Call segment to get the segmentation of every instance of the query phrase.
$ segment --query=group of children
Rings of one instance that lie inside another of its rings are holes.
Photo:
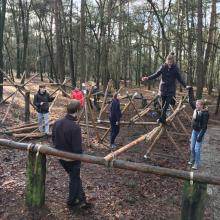
[[[189,102],[193,110],[191,142],[191,158],[188,164],[192,165],[192,169],[198,169],[200,162],[200,153],[202,144],[207,128],[209,116],[208,111],[203,100],[195,100],[192,87],[186,85],[186,83],[181,78],[178,66],[175,62],[175,58],[173,54],[169,54],[164,65],[162,65],[156,73],[150,76],[141,78],[144,81],[154,79],[161,76],[159,91],[159,93],[162,99],[162,109],[160,118],[158,119],[158,123],[166,124],[167,110],[170,104],[174,106],[175,102],[174,99],[176,91],[175,81],[177,80],[188,90]],[[82,140],[81,129],[78,123],[76,122],[79,111],[84,107],[84,93],[80,89],[76,87],[71,94],[72,101],[66,106],[67,114],[63,118],[56,121],[52,129],[52,140],[55,148],[64,151],[81,154],[83,153],[82,146]],[[88,208],[92,206],[86,201],[86,197],[82,186],[82,182],[80,176],[80,161],[70,161],[59,159],[60,163],[69,176],[69,196],[67,201],[67,205],[72,208],[77,206],[81,208]],[[39,131],[48,135],[49,133],[49,103],[53,101],[55,97],[51,97],[46,90],[45,85],[40,85],[39,90],[34,97],[34,104],[38,113]],[[122,116],[120,108],[120,103],[117,92],[113,96],[110,108],[109,118],[111,126],[110,142],[110,146],[112,149],[116,148],[115,141],[120,129],[120,120]]]
[[[157,72],[150,76],[146,76],[142,78],[142,81],[150,80],[155,79],[161,76],[161,79],[159,89],[159,94],[162,100],[162,106],[161,115],[157,121],[159,123],[166,124],[167,110],[170,105],[175,105],[175,101],[174,98],[176,94],[176,79],[188,90],[189,102],[191,106],[194,111],[192,119],[191,151],[191,159],[188,164],[192,165],[192,169],[198,169],[200,162],[200,154],[202,142],[206,133],[209,116],[207,108],[205,107],[205,103],[201,100],[195,101],[192,87],[187,85],[181,77],[178,65],[176,63],[174,54],[169,54],[166,59],[166,62],[159,68]],[[49,95],[46,90],[45,85],[40,85],[39,90],[34,97],[34,104],[36,107],[38,113],[38,117],[39,127],[40,132],[47,134],[49,133],[49,102],[52,102],[54,98]],[[122,116],[120,108],[120,102],[118,98],[118,94],[116,92],[113,96],[110,109],[109,118],[111,126],[110,142],[110,146],[112,149],[116,148],[115,140],[119,132],[120,126],[120,120]],[[84,93],[77,87],[71,92],[71,99],[78,100],[82,109],[84,105]],[[93,89],[92,93],[96,93],[96,89],[94,85],[89,89]]]

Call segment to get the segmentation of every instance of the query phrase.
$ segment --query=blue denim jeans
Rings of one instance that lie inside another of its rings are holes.
[[[200,132],[198,131],[192,130],[191,139],[191,162],[196,164],[199,165],[200,163],[200,155],[202,144],[203,138],[201,142],[197,142],[197,138]],[[203,137],[204,139],[204,136]]]
[[[43,133],[48,134],[49,132],[49,113],[38,113],[38,124],[40,132]]]

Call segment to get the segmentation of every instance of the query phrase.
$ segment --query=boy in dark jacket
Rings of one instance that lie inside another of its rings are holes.
[[[167,56],[165,64],[164,64],[158,69],[156,73],[152,74],[151,76],[145,77],[142,78],[142,81],[155,79],[161,76],[161,79],[159,89],[159,95],[161,96],[162,100],[162,109],[161,116],[158,120],[159,123],[165,123],[166,119],[166,113],[168,108],[170,104],[174,105],[175,103],[174,96],[175,98],[176,92],[176,80],[178,80],[182,86],[183,85],[186,89],[186,84],[184,80],[182,79],[178,65],[176,64],[175,57],[173,53],[172,53]]]
[[[54,145],[56,149],[69,152],[74,153],[82,154],[83,150],[82,149],[82,143],[81,130],[80,126],[76,123],[77,119],[77,113],[80,109],[80,102],[76,100],[72,100],[67,106],[67,113],[65,117],[56,121],[53,127],[52,132],[52,140]],[[89,204],[87,203],[84,191],[82,187],[82,182],[80,176],[80,169],[81,161],[69,161],[60,159],[59,161],[69,176],[69,196],[67,204],[70,208],[77,206],[83,208],[88,208]]]
[[[39,84],[39,89],[37,93],[34,96],[34,100],[33,104],[36,106],[38,114],[38,119],[39,129],[41,133],[49,134],[49,102],[51,102],[55,99],[54,98],[53,96],[52,98],[46,90],[46,86],[42,84],[40,86]]]
[[[192,124],[191,146],[191,160],[187,163],[192,166],[193,164],[192,169],[198,169],[198,167],[200,163],[200,153],[203,139],[207,129],[208,119],[209,121],[209,115],[208,110],[209,109],[205,108],[205,104],[203,100],[195,100],[192,87],[190,87],[188,91],[189,95],[189,102],[191,106],[194,111],[193,113]]]
[[[110,113],[109,118],[111,126],[110,143],[111,148],[116,148],[116,145],[114,143],[117,136],[119,132],[120,128],[120,119],[122,115],[121,113],[120,106],[120,102],[118,98],[117,99],[118,93],[115,93],[113,96],[113,97],[110,109]]]

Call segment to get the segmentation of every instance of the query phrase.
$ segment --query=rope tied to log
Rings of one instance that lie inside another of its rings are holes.
[[[40,145],[36,145],[36,149],[37,147],[36,151],[37,153],[36,152],[36,157],[38,157],[40,152],[40,150],[42,146],[41,143]]]
[[[107,161],[106,166],[109,168],[113,168],[114,166],[113,167],[114,163],[115,159],[116,161],[116,154],[113,152],[111,152],[112,159],[109,161]]]
[[[42,146],[41,144],[37,144],[36,146],[35,144],[36,150],[36,156],[35,161],[34,174],[36,174],[37,170],[37,162],[40,151],[40,150]]]
[[[28,143],[27,149],[28,153],[31,149],[32,146],[32,151],[33,149],[32,145],[33,146],[31,142],[29,145]]]
[[[193,171],[191,171],[190,174],[190,184],[192,187],[193,183]]]

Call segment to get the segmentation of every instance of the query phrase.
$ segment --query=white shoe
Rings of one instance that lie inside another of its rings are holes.
[[[192,161],[188,161],[188,165],[192,165],[194,163]]]
[[[194,164],[192,167],[192,169],[197,170],[198,168],[197,164]]]
[[[148,159],[148,157],[146,153],[144,156],[145,159]]]

